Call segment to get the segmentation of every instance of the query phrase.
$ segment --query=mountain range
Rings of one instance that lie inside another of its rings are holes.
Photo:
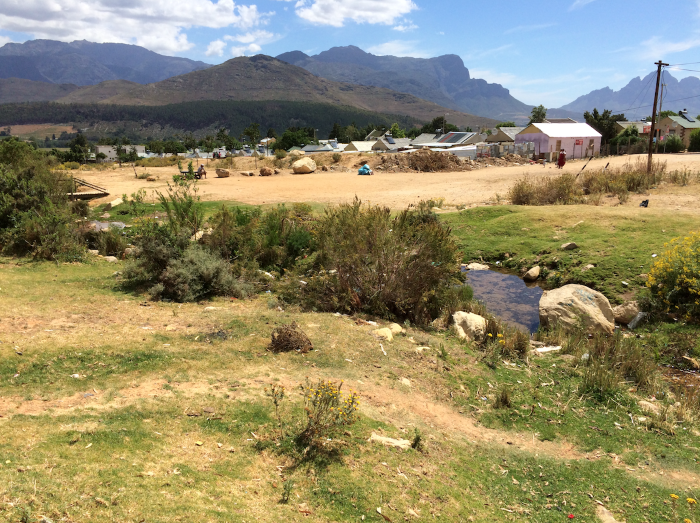
[[[449,112],[449,123],[476,128],[497,124],[495,120],[454,111],[412,95],[382,88],[330,81],[312,74],[304,69],[265,55],[257,55],[252,57],[238,57],[216,66],[145,85],[123,80],[108,81],[88,86],[61,86],[28,80],[7,79],[0,81],[0,104],[18,100],[32,93],[32,101],[53,101],[63,103],[93,103],[138,106],[155,106],[200,101],[278,101],[318,103],[352,107],[372,112],[410,116],[416,123],[425,122]]]
[[[110,80],[124,80],[144,84],[161,81],[171,77],[211,67],[209,64],[184,58],[164,56],[135,45],[111,43],[94,43],[86,41],[76,41],[68,43],[50,40],[33,40],[22,43],[8,43],[0,48],[0,78],[16,78],[55,84],[73,84],[79,86],[91,85]]]
[[[643,78],[638,77],[633,79],[624,87],[616,92],[608,87],[592,91],[559,109],[580,114],[586,111],[592,111],[595,107],[601,112],[605,109],[609,109],[615,114],[624,113],[628,120],[636,120],[651,115],[653,103],[657,73],[653,72]],[[696,77],[687,77],[679,81],[667,71],[663,74],[663,109],[677,111],[687,109],[694,116],[700,113],[700,79]]]
[[[484,80],[472,78],[460,57],[452,54],[427,59],[410,57],[376,56],[354,46],[332,48],[311,57],[300,51],[292,51],[276,56],[280,60],[301,67],[318,76],[334,81],[385,88],[409,94],[455,110],[501,120],[525,120],[529,117],[532,107],[515,99],[507,89],[498,84],[490,84]]]

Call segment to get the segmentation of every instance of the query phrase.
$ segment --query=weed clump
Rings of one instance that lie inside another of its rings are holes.
[[[513,205],[569,205],[583,203],[583,190],[576,182],[575,175],[568,173],[564,173],[556,177],[531,178],[526,176],[517,181],[510,189],[508,195]]]
[[[271,335],[271,342],[268,348],[273,352],[279,353],[295,351],[304,354],[313,349],[313,345],[306,334],[298,328],[297,322],[293,322],[289,325],[285,325],[275,328]]]
[[[298,441],[304,445],[313,446],[324,446],[324,440],[333,437],[340,428],[353,424],[356,420],[359,407],[359,397],[357,393],[352,392],[344,397],[341,391],[343,382],[337,383],[320,380],[314,384],[308,381],[301,387],[304,395],[304,408],[307,418],[306,425],[298,437]]]

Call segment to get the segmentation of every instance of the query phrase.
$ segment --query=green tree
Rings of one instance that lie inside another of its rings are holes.
[[[288,150],[293,147],[301,147],[314,142],[313,137],[308,134],[308,129],[299,129],[291,128],[286,130],[280,138],[279,137],[272,147],[275,150]]]
[[[274,128],[270,127],[269,127],[267,131],[266,136],[268,138],[275,138],[275,140],[278,136]]]
[[[700,152],[700,129],[696,129],[690,134],[688,151],[693,152]]]
[[[393,123],[389,131],[393,138],[404,138],[406,137],[405,130],[401,129],[398,123]]]
[[[546,118],[547,113],[547,109],[542,105],[532,108],[531,115],[528,125],[535,123],[543,123]]]
[[[616,129],[615,123],[627,121],[624,114],[613,115],[610,110],[604,110],[602,114],[598,112],[597,108],[594,108],[593,113],[585,112],[584,116],[586,123],[599,132],[602,136],[601,142],[603,146],[611,141],[618,133]]]
[[[252,123],[247,127],[244,130],[241,135],[243,137],[247,137],[250,144],[255,146],[259,141],[261,136],[260,131],[260,124],[256,123]]]
[[[196,140],[191,132],[187,133],[186,133],[182,141],[183,144],[186,150],[193,150],[195,149],[197,145],[197,141]]]
[[[90,145],[86,138],[82,133],[78,133],[77,136],[68,143],[70,151],[69,155],[66,155],[66,161],[74,161],[82,163],[85,163],[88,153],[89,155]]]
[[[658,117],[659,121],[664,118],[665,118],[669,116],[679,116],[678,113],[675,112],[670,110],[666,110],[660,112]]]
[[[421,130],[424,133],[435,133],[438,129],[442,129],[443,133],[454,132],[458,132],[459,128],[453,124],[447,123],[445,126],[445,121],[444,116],[438,116],[433,119],[430,123],[424,125]],[[446,127],[446,130],[441,128]]]
[[[164,153],[165,146],[164,142],[163,142],[159,140],[152,140],[147,143],[147,149],[151,152],[155,154],[160,154]]]
[[[516,124],[512,121],[508,121],[506,122],[502,122],[498,124],[495,126],[496,128],[509,127],[516,127]]]
[[[621,132],[616,136],[611,139],[609,143],[614,146],[619,145],[633,145],[637,143],[643,139],[639,135],[638,128],[634,125],[630,125]]]

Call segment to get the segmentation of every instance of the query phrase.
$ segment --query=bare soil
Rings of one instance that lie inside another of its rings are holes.
[[[217,178],[215,174],[216,163],[203,161],[210,175],[199,184],[200,194],[204,200],[233,201],[256,205],[295,202],[340,203],[351,201],[356,196],[363,200],[399,209],[424,199],[443,198],[447,206],[461,205],[470,207],[493,203],[506,198],[509,189],[516,180],[523,176],[556,176],[561,172],[552,165],[517,165],[504,167],[492,166],[470,171],[425,173],[415,172],[389,172],[375,169],[375,176],[358,176],[356,168],[360,161],[367,160],[374,166],[381,162],[381,155],[346,154],[338,165],[321,156],[313,156],[317,163],[333,167],[333,171],[321,171],[321,165],[315,173],[303,175],[293,175],[288,167],[281,169],[281,174],[267,177],[241,176],[240,172],[251,171],[257,172],[262,165],[271,166],[271,161],[258,161],[257,170],[253,158],[236,158],[229,178]],[[136,167],[138,174],[147,172],[158,179],[154,182],[136,179],[133,166],[126,166],[112,170],[81,172],[82,176],[88,181],[107,188],[110,193],[109,197],[93,201],[93,205],[110,201],[123,194],[130,194],[142,188],[152,197],[154,190],[164,190],[174,174],[178,174],[177,166],[157,168]],[[625,206],[637,207],[642,199],[651,198],[650,207],[699,214],[700,210],[700,186],[696,182],[685,188],[664,183],[646,195],[632,195]],[[687,168],[694,172],[700,171],[700,154],[683,154],[658,156],[667,162],[668,170]],[[629,162],[636,162],[641,155],[601,158],[590,161],[586,169],[602,168],[609,163],[611,167],[620,167]],[[563,171],[578,173],[584,166],[584,160],[568,161]],[[619,205],[615,199],[604,199],[601,205]]]

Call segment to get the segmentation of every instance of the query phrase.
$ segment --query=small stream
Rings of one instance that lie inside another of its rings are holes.
[[[466,282],[473,288],[474,298],[484,303],[489,311],[508,324],[527,332],[533,333],[539,328],[539,302],[544,290],[536,284],[526,284],[520,277],[510,274],[502,273],[491,270],[471,270],[466,272]]]

